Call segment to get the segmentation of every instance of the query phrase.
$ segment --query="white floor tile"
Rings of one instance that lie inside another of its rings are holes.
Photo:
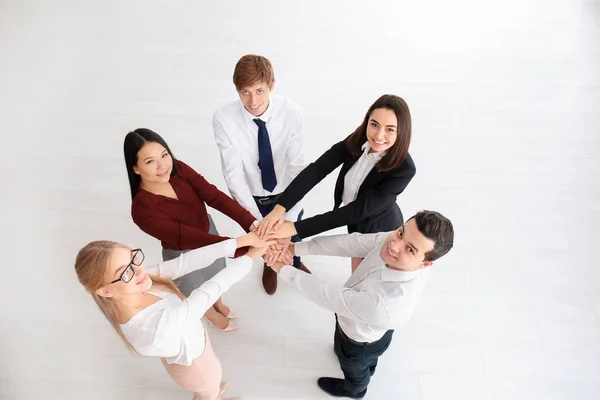
[[[339,363],[333,349],[333,340],[298,339],[292,338],[287,338],[285,344],[285,348],[284,365],[291,367],[305,368],[309,369],[315,366],[322,368],[335,369],[339,368]]]
[[[401,373],[427,373],[456,375],[483,376],[483,371],[481,353],[480,348],[475,346],[461,346],[457,345],[453,346],[411,345],[404,346],[403,342],[394,340],[387,353],[380,358],[378,369],[384,371],[388,369]]]
[[[114,386],[104,385],[48,381],[36,379],[27,380],[15,379],[0,379],[0,398],[14,400],[42,399],[55,400],[73,399],[100,400],[110,399],[119,400],[146,400],[147,389],[143,388],[136,388],[121,386]]]
[[[556,350],[578,351],[586,353],[597,353],[600,357],[600,324],[579,325],[575,324],[548,324],[544,323],[540,325],[540,331],[545,347],[549,349]]]
[[[530,379],[506,379],[453,377],[441,375],[433,375],[419,374],[421,400],[437,399],[460,400],[477,400],[482,399],[499,400],[504,399],[527,400],[563,400],[568,399],[568,390],[565,385],[553,382]]]
[[[364,398],[365,400],[388,399],[397,399],[416,400],[420,399],[418,376],[415,374],[401,374],[379,369],[371,379],[367,394]]]
[[[600,358],[597,353],[562,351],[551,351],[502,348],[484,348],[482,352],[486,376],[506,378],[529,378],[563,380],[589,380],[598,381],[600,377]]]

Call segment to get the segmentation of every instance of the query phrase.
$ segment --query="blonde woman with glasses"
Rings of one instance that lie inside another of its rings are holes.
[[[77,255],[75,268],[79,281],[91,295],[127,347],[139,355],[160,358],[168,373],[178,385],[194,393],[194,400],[221,400],[227,384],[221,381],[222,371],[220,362],[214,353],[207,333],[201,319],[204,314],[224,292],[250,272],[254,260],[262,256],[271,242],[261,240],[254,233],[235,238],[190,251],[175,259],[150,267],[144,265],[144,252],[140,249],[132,249],[119,243],[108,241],[94,241],[82,248]],[[195,290],[186,299],[175,287],[173,280],[190,272],[210,266],[215,260],[226,256],[226,267]],[[236,249],[250,247],[246,255],[233,259]]]

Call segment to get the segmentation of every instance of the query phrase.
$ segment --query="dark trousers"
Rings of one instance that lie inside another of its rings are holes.
[[[262,216],[264,217],[272,211],[276,205],[276,201],[277,197],[273,195],[271,202],[267,204],[261,204],[255,197],[255,201]],[[299,267],[301,260],[299,256],[294,256],[293,261],[293,266],[297,268]],[[296,243],[301,241],[301,239],[297,234],[291,238],[291,242]],[[303,211],[303,210],[299,213],[297,221],[301,220],[303,215]]]
[[[341,329],[336,319],[336,325],[334,337],[334,349],[340,363],[341,368],[344,374],[344,389],[352,395],[357,397],[364,396],[368,385],[370,381],[370,377],[374,374],[379,358],[388,348],[392,340],[393,330],[388,330],[380,340],[370,343],[358,343],[348,338]]]

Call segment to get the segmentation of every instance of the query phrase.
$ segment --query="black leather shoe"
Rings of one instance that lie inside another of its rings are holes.
[[[357,395],[347,392],[343,387],[344,379],[326,377],[322,377],[318,379],[318,386],[324,391],[330,395],[336,397],[347,397],[355,399],[362,399],[365,395],[367,391],[366,389],[361,393]]]

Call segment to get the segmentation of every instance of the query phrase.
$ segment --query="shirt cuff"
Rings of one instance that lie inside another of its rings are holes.
[[[297,222],[299,213],[295,210],[293,209],[288,212],[285,213],[284,219],[288,221],[290,221],[294,223]]]
[[[242,255],[242,256],[235,258],[230,258],[225,260],[225,263],[227,267],[234,267],[247,269],[251,269],[253,265],[254,261],[252,258],[246,255]]]
[[[304,242],[300,242],[294,243],[294,252],[296,256],[299,256],[310,255],[309,250],[309,245],[310,241],[302,241]]]
[[[226,257],[234,257],[235,253],[237,249],[237,243],[236,239],[230,239],[226,241]]]
[[[293,207],[286,212],[284,218],[287,220],[295,223],[298,222],[298,217],[303,208],[303,203],[304,202],[300,201]]]
[[[284,265],[281,269],[279,273],[279,277],[283,280],[288,283],[290,283],[291,277],[292,274],[296,273],[297,269],[293,267],[288,265]]]

